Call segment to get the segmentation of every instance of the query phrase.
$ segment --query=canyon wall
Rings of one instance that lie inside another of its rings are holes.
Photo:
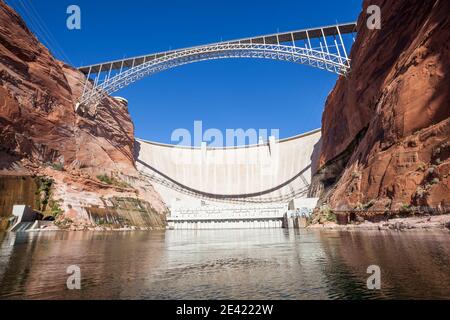
[[[125,103],[107,96],[97,107],[88,110],[76,109],[76,103],[82,93],[85,80],[85,76],[73,68],[55,59],[52,55],[29,30],[22,19],[4,2],[0,0],[0,176],[28,176],[37,177],[44,176],[51,180],[51,194],[46,196],[57,202],[63,213],[70,211],[72,218],[75,211],[80,219],[89,219],[88,208],[93,206],[97,208],[107,208],[108,198],[116,197],[138,199],[148,204],[152,209],[149,213],[163,216],[167,208],[151,185],[140,179],[134,164],[134,127]],[[7,194],[14,194],[14,190],[2,190],[0,197],[0,215],[9,215],[11,201],[7,199]],[[4,182],[3,187],[15,188],[14,184]],[[22,195],[23,199],[31,199],[33,195]],[[49,208],[34,208],[38,210],[46,210]]]
[[[352,69],[349,75],[340,78],[327,100],[323,120],[320,168],[314,178],[313,193],[322,197],[322,202],[335,210],[363,209],[394,210],[411,208],[417,206],[441,207],[450,206],[450,182],[449,178],[450,164],[450,101],[449,93],[450,41],[449,22],[450,2],[443,0],[371,0],[363,2],[363,11],[358,22],[358,34],[351,53]],[[378,5],[381,9],[381,30],[370,30],[366,23],[369,16],[366,12],[369,5]]]

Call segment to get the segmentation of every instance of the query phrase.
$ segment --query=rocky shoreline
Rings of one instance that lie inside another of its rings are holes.
[[[397,231],[420,230],[446,230],[450,231],[450,214],[435,216],[419,216],[407,218],[397,218],[379,222],[371,222],[367,221],[354,223],[346,225],[342,225],[332,222],[327,222],[323,224],[316,224],[308,226],[307,229],[314,230],[324,230],[347,231],[371,231],[375,230],[382,231]]]

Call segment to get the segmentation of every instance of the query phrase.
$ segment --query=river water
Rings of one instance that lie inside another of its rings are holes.
[[[291,231],[279,229],[248,230],[223,230],[148,232],[73,233],[65,232],[46,233],[0,234],[0,299],[224,299],[382,299],[405,298],[420,299],[431,298],[450,299],[450,232],[349,232]],[[372,291],[367,289],[367,267],[377,264],[381,269],[381,290]],[[77,265],[81,271],[81,290],[68,290],[66,283],[68,278],[67,267]]]

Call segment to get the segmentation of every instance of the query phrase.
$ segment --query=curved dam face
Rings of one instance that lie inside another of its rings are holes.
[[[316,157],[318,153],[321,134],[320,129],[315,131],[287,139],[278,141],[271,137],[268,142],[252,146],[229,148],[209,148],[205,146],[198,148],[167,145],[136,139],[136,164],[141,173],[148,178],[169,206],[175,201],[191,201],[195,199],[199,199],[223,202],[246,203],[269,203],[282,202],[286,203],[293,199],[306,197],[309,190],[312,173],[315,169]]]

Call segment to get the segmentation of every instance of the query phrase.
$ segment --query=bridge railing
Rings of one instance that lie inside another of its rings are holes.
[[[279,60],[309,65],[321,69],[343,75],[347,74],[350,68],[350,60],[337,54],[309,49],[285,46],[281,45],[254,45],[227,44],[210,47],[205,47],[188,50],[183,50],[175,53],[132,68],[105,80],[99,84],[94,82],[93,88],[86,94],[82,97],[81,104],[85,104],[91,101],[96,101],[101,100],[102,96],[111,94],[147,76],[183,65],[195,62],[227,58],[255,58]]]
[[[150,55],[114,61],[80,68],[87,76],[82,96],[79,101],[79,105],[99,102],[104,96],[117,91],[147,76],[182,65],[199,61],[226,58],[260,58],[280,60],[303,64],[322,69],[339,74],[344,75],[350,70],[350,60],[347,53],[349,44],[344,41],[344,36],[356,32],[356,23],[350,23],[290,32],[211,44]],[[303,41],[303,45],[299,45],[299,41]],[[96,76],[91,80],[91,76]]]

